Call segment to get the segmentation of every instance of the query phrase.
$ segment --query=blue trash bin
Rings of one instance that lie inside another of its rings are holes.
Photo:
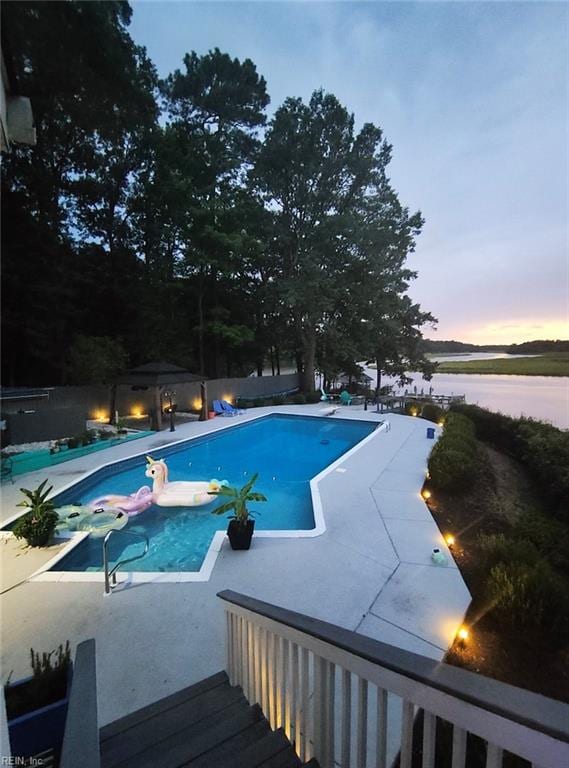
[[[432,427],[428,427],[427,430],[427,438],[430,439],[434,439],[435,435],[435,429]]]

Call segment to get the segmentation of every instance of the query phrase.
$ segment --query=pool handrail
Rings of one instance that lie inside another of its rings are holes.
[[[105,583],[105,594],[109,595],[116,584],[116,572],[124,564],[129,563],[142,558],[148,553],[149,547],[149,538],[145,534],[137,532],[121,529],[112,529],[105,535],[103,543],[103,556]],[[108,548],[108,542],[113,534],[119,533],[129,535],[144,540],[145,544],[144,552],[137,556],[118,561],[113,568],[109,571]]]

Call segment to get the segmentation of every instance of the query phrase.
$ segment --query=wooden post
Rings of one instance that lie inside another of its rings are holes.
[[[206,421],[208,418],[208,410],[207,389],[207,385],[205,381],[200,382],[201,407],[199,421]]]
[[[160,431],[162,427],[162,409],[160,387],[155,385],[153,396],[154,404],[152,409],[151,420],[151,429],[155,431]]]

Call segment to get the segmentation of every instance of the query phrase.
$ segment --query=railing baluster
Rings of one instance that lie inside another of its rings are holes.
[[[312,730],[311,717],[311,709],[309,705],[309,651],[305,648],[301,648],[301,720],[299,724],[300,750],[300,757],[303,762],[310,760],[313,754],[310,744],[310,734]]]
[[[377,687],[376,731],[377,735],[376,746],[376,768],[387,768],[387,691],[381,688]]]
[[[436,716],[429,712],[425,711],[423,713],[423,751],[422,768],[434,768],[435,764],[436,730]]]
[[[285,732],[290,741],[291,735],[291,696],[290,691],[291,687],[289,678],[290,670],[290,645],[289,641],[283,638],[282,653],[283,707],[283,723]]]
[[[246,698],[249,700],[249,669],[248,662],[249,658],[248,649],[248,634],[249,622],[243,617],[242,624],[242,649],[243,671],[242,687]]]
[[[464,768],[466,757],[467,735],[466,731],[456,726],[453,726],[452,762],[452,768]]]
[[[334,766],[335,750],[335,672],[336,668],[334,663],[328,661],[327,666],[327,673],[328,677],[327,684],[327,734],[328,744],[327,751],[328,761],[331,766]]]
[[[249,685],[248,686],[249,694],[247,698],[250,704],[255,704],[255,656],[253,652],[253,623],[249,621],[247,623],[247,661]]]
[[[276,669],[276,636],[271,631],[269,634],[269,658],[270,680],[270,693],[269,720],[272,728],[276,729],[276,714],[277,710],[276,695],[277,690]]]
[[[341,762],[342,768],[350,768],[351,760],[351,673],[344,669],[342,672],[342,710],[341,733]]]
[[[299,756],[300,739],[299,734],[301,716],[300,711],[301,704],[300,687],[299,646],[295,643],[291,641],[291,669],[292,685],[291,708],[291,734],[293,743]]]
[[[328,768],[328,763],[326,757],[326,749],[327,745],[326,734],[326,679],[326,660],[320,657],[314,657],[314,679],[313,702],[313,732],[314,754],[315,758],[319,761],[321,768]]]
[[[488,743],[487,748],[486,768],[502,768],[502,764],[503,750],[494,744]]]
[[[270,706],[269,683],[269,663],[268,632],[264,629],[260,629],[260,636],[261,668],[261,702],[264,715],[269,721]]]
[[[414,706],[412,702],[404,700],[402,702],[402,718],[401,739],[400,768],[411,768],[412,758],[413,725],[414,711]]]
[[[261,677],[260,658],[259,635],[259,626],[253,623],[252,647],[254,674],[254,697],[255,703],[261,704]]]
[[[357,768],[366,768],[367,756],[367,731],[368,709],[368,685],[367,680],[358,677],[358,700],[357,721],[356,764]]]
[[[232,646],[233,650],[233,678],[232,685],[238,685],[239,669],[239,657],[238,640],[239,618],[236,614],[232,614],[232,634],[233,642]]]
[[[282,638],[275,635],[275,672],[276,694],[276,727],[283,727],[283,720],[282,697],[283,691],[282,666]]]
[[[231,615],[230,611],[226,610],[225,612],[226,622],[226,668],[230,684],[232,684],[233,672],[232,636]]]

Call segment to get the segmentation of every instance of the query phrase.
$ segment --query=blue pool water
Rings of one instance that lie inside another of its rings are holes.
[[[225,479],[233,486],[242,486],[255,471],[260,474],[255,489],[265,494],[269,501],[250,505],[256,514],[256,530],[308,530],[315,528],[309,480],[368,435],[378,426],[372,423],[275,414],[176,445],[152,451],[153,458],[167,460],[170,481]],[[211,515],[217,503],[213,502],[203,507],[183,508],[153,506],[130,520],[125,530],[144,533],[150,538],[150,548],[146,557],[127,566],[137,571],[199,571],[215,532],[226,529],[228,516]],[[100,470],[55,497],[56,506],[73,503],[85,503],[104,494],[129,494],[152,482],[145,475],[145,457],[133,457]],[[97,571],[102,569],[102,540],[89,537],[53,568],[59,571]],[[142,549],[139,543],[126,544],[118,534],[112,538],[110,553],[113,560],[133,556]]]

